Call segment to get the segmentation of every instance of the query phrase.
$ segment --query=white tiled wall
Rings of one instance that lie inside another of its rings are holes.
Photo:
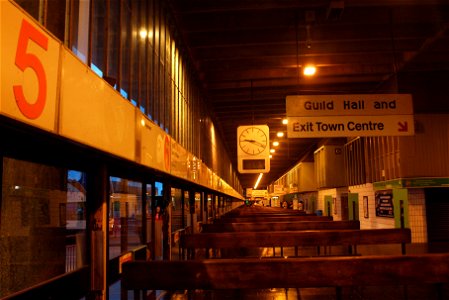
[[[361,229],[369,229],[394,228],[394,218],[376,217],[375,204],[375,193],[372,183],[367,184],[360,185],[354,186],[350,186],[349,189],[351,193],[358,193],[359,197],[359,213],[360,223]],[[368,196],[368,218],[365,218],[364,212],[363,201],[364,196]]]
[[[361,229],[390,228],[394,228],[394,218],[376,217],[375,210],[375,193],[372,184],[360,185],[349,187],[350,193],[359,193],[359,212],[361,227]],[[412,243],[427,243],[427,226],[426,221],[425,198],[423,189],[408,189],[409,215],[409,226],[412,232]],[[363,197],[368,195],[368,211],[369,213],[368,218],[364,218],[363,203]]]
[[[425,203],[425,195],[423,189],[408,189],[409,215],[409,223],[412,233],[412,243],[425,243],[428,241],[427,236],[426,210]]]
[[[326,214],[325,210],[326,210],[324,203],[324,197],[329,195],[333,198],[336,198],[336,211],[334,206],[333,208],[332,206],[332,215],[334,220],[341,220],[342,213],[341,210],[341,194],[344,193],[348,193],[348,189],[345,187],[341,187],[343,188],[336,188],[321,190],[318,193],[318,205],[317,209],[322,210],[323,210],[323,214],[324,216]]]

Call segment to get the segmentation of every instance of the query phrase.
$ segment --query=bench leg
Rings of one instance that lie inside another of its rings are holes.
[[[436,282],[435,287],[437,294],[437,299],[440,300],[447,299],[446,297],[445,299],[444,291],[444,287],[442,283],[437,283]]]
[[[337,300],[341,300],[343,299],[342,295],[343,297],[342,292],[342,287],[338,286],[336,288],[336,298]]]

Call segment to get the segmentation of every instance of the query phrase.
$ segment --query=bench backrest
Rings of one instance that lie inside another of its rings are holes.
[[[325,230],[360,229],[360,223],[357,219],[353,221],[309,221],[287,222],[254,222],[232,223],[225,223],[203,224],[201,228],[202,232],[207,233],[234,232],[244,232],[277,231],[288,231],[311,230]]]
[[[233,217],[221,218],[214,220],[214,223],[233,223],[254,222],[287,222],[310,221],[331,221],[334,219],[330,216],[320,216],[308,215],[286,216],[270,215],[268,216],[253,216],[237,217]]]
[[[401,243],[411,243],[411,233],[410,229],[370,229],[368,230],[321,230],[299,231],[250,232],[203,233],[186,235],[181,238],[181,247],[189,249],[209,248],[240,248],[263,247],[283,247],[306,246],[323,246],[346,245],[388,244]]]

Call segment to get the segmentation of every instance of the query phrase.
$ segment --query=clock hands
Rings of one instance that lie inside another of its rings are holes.
[[[245,141],[256,145],[263,148],[265,147],[265,144],[263,144],[255,140],[251,139],[245,139],[242,141]]]

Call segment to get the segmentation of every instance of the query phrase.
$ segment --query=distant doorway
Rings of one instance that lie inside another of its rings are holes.
[[[427,231],[428,235],[429,249],[432,251],[449,250],[449,217],[448,219],[449,211],[449,188],[429,188],[425,189],[426,207]]]
[[[343,221],[348,220],[349,220],[348,200],[348,194],[346,193],[342,194],[341,195],[341,218]]]

